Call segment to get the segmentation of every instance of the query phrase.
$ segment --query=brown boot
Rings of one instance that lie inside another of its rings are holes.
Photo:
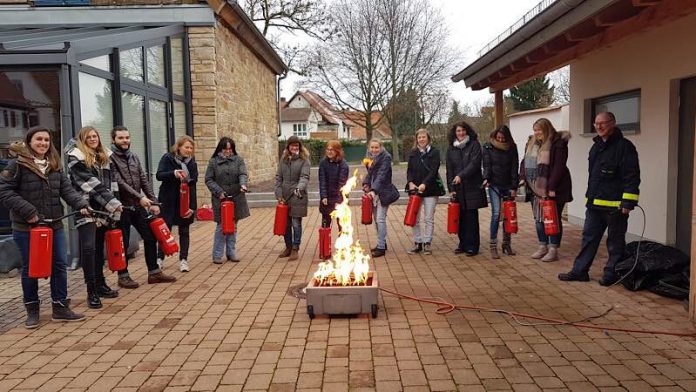
[[[139,287],[139,284],[131,279],[130,276],[126,275],[124,276],[120,276],[118,279],[118,286],[122,288],[130,289],[134,289]]]
[[[491,241],[490,244],[490,250],[491,258],[494,259],[500,259],[497,248],[497,242]]]
[[[169,283],[174,282],[177,280],[175,277],[167,275],[161,272],[157,272],[159,273],[149,274],[148,277],[148,284],[165,283]]]
[[[292,249],[290,246],[286,246],[285,250],[284,251],[280,253],[279,257],[282,258],[289,257],[291,254]]]
[[[298,249],[294,249],[294,247],[291,251],[288,261],[292,261],[298,260]]]

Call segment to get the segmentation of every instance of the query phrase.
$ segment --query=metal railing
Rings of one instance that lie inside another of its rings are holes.
[[[504,40],[539,14],[552,4],[558,0],[542,0],[535,6],[512,25],[487,44],[482,49],[478,51],[478,57],[481,57],[499,44]]]

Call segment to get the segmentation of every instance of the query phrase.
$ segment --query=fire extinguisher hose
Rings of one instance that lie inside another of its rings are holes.
[[[51,223],[63,220],[64,219],[80,213],[80,211],[76,210],[57,218],[51,218],[53,219],[45,218],[40,218],[38,223],[41,224]]]
[[[456,310],[467,310],[508,315],[516,322],[522,325],[529,326],[552,325],[569,325],[581,328],[609,331],[633,333],[659,335],[663,335],[685,337],[696,337],[696,331],[688,331],[684,332],[640,329],[623,328],[601,325],[588,324],[585,322],[602,317],[609,313],[614,308],[610,306],[607,310],[600,314],[588,317],[581,320],[573,321],[558,319],[537,315],[528,314],[509,310],[483,307],[472,305],[461,305],[445,301],[441,299],[433,299],[421,298],[404,294],[380,287],[381,291],[401,298],[437,305],[436,313],[443,315],[450,313]],[[529,319],[542,321],[545,323],[523,323],[518,319]]]

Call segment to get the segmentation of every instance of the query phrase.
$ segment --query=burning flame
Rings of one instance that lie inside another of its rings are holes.
[[[353,234],[352,214],[349,205],[349,194],[356,185],[358,180],[357,169],[352,176],[341,189],[343,200],[331,214],[332,218],[338,218],[341,230],[334,244],[333,260],[319,263],[318,269],[314,277],[319,286],[344,285],[363,285],[367,283],[370,257],[364,251],[358,241],[354,241]]]

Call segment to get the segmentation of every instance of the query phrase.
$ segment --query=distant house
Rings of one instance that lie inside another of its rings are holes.
[[[325,140],[334,139],[350,139],[350,133],[349,128],[344,122],[337,109],[318,94],[310,91],[298,91],[286,102],[281,104],[281,139],[285,139],[292,135],[307,139],[321,139]]]
[[[355,140],[365,140],[367,137],[367,132],[365,126],[366,119],[364,113],[355,111],[344,111],[342,114],[344,121],[350,129],[350,139]],[[379,124],[373,131],[372,137],[382,140],[392,140],[392,131],[387,121],[383,116],[381,112],[373,112],[371,115],[371,124]]]

